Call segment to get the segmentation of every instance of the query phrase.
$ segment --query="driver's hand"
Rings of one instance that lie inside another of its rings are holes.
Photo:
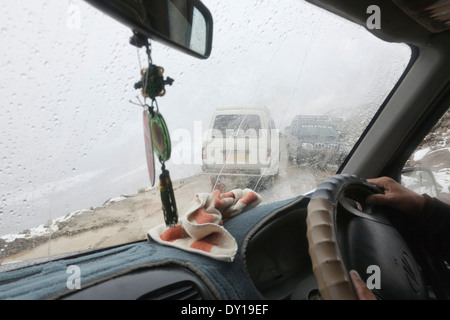
[[[367,286],[361,278],[357,271],[353,270],[352,269],[349,273],[354,287],[359,300],[377,300],[376,298],[372,292]]]
[[[366,199],[366,203],[375,205],[388,206],[413,216],[419,214],[423,209],[425,202],[425,198],[422,196],[406,188],[394,180],[388,177],[380,177],[382,178],[368,179],[367,181],[375,185],[382,190],[385,194],[375,194],[370,196]]]

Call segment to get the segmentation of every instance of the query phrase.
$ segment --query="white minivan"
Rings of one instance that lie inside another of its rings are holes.
[[[254,178],[259,186],[261,181],[265,182],[272,181],[279,171],[280,150],[279,145],[279,132],[276,128],[268,107],[219,107],[214,113],[208,129],[204,136],[202,154],[202,168],[203,172],[210,175],[212,184],[217,184],[217,178],[238,177]],[[246,187],[252,187],[249,183]]]

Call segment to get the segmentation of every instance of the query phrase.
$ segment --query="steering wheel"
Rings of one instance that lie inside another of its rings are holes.
[[[382,192],[377,188],[363,179],[351,175],[339,174],[325,180],[316,189],[308,205],[307,234],[310,255],[322,298],[335,300],[358,299],[350,279],[348,272],[353,269],[358,272],[378,299],[426,299],[426,289],[421,270],[412,252],[398,230],[388,217],[396,213],[386,208],[371,206],[364,201],[368,195]]]

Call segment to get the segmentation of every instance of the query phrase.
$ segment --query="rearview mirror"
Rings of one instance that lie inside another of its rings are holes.
[[[211,52],[212,45],[213,23],[211,14],[207,8],[202,4],[200,0],[84,0],[95,7],[129,27],[134,31],[145,37],[162,43],[168,46],[175,48],[198,58],[204,59],[208,58]]]

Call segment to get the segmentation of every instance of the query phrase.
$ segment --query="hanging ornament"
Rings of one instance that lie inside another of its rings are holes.
[[[130,43],[140,48],[145,45],[149,63],[149,67],[141,70],[141,80],[134,85],[135,89],[140,89],[144,99],[150,98],[152,102],[151,106],[144,104],[144,111],[143,115],[144,121],[144,133],[147,162],[151,185],[153,186],[155,181],[155,166],[154,155],[155,153],[162,166],[161,170],[162,172],[159,178],[159,186],[165,223],[169,227],[175,226],[178,222],[178,215],[173,187],[169,172],[165,167],[165,162],[169,160],[171,155],[171,142],[169,132],[165,121],[159,110],[155,97],[162,97],[166,94],[165,85],[171,85],[175,81],[168,77],[165,81],[163,76],[164,69],[152,63],[150,46],[148,39],[137,33],[131,38]]]
[[[165,169],[164,164],[162,167],[162,172],[160,176],[160,184],[159,186],[161,198],[163,206],[163,210],[164,218],[166,226],[171,227],[176,226],[178,222],[178,215],[174,193],[171,180],[170,178],[169,171]]]
[[[163,76],[164,72],[164,68],[151,64],[150,64],[148,68],[141,69],[141,80],[134,85],[135,89],[141,89],[142,94],[145,98],[149,98],[153,99],[164,96],[166,92],[165,85],[173,85],[174,80],[168,77],[165,81]]]
[[[169,160],[171,155],[171,143],[169,133],[164,119],[159,112],[156,112],[151,115],[150,120],[150,127],[153,145],[154,150],[160,162],[163,163]]]
[[[154,186],[155,180],[155,171],[154,150],[152,136],[150,128],[150,124],[151,120],[149,111],[144,109],[143,113],[144,135],[146,156],[147,164],[151,186]]]

